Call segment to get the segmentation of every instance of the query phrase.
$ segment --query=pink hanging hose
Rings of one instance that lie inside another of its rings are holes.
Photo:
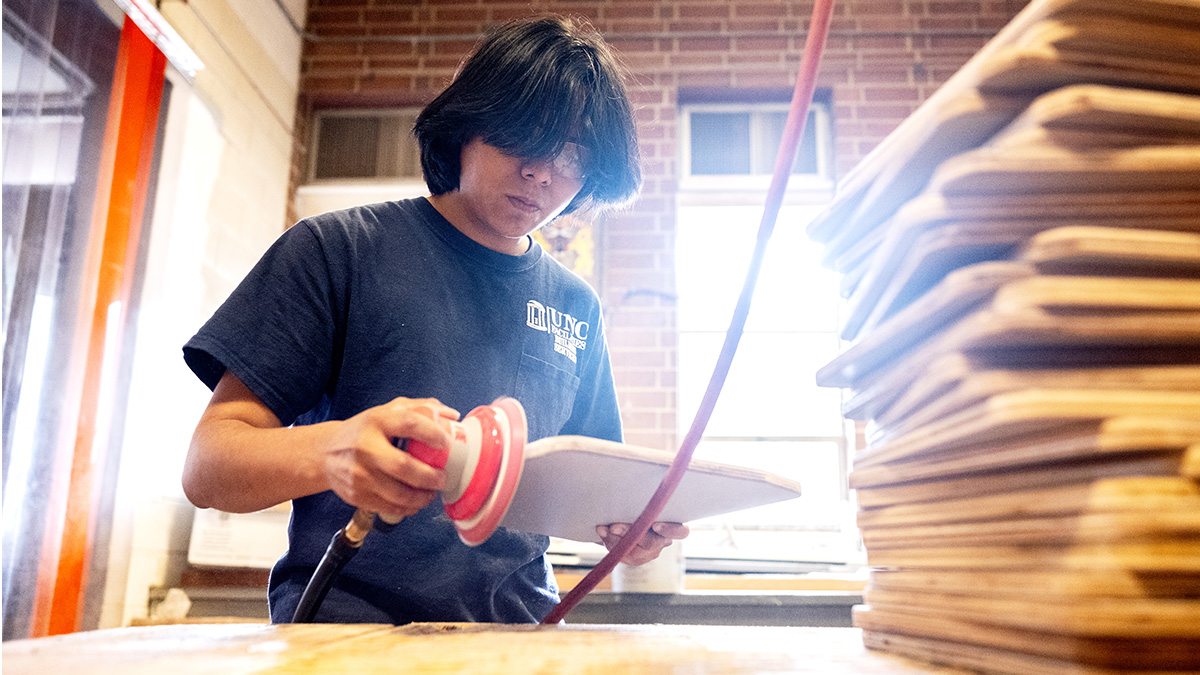
[[[800,68],[758,231],[756,246],[723,346],[703,398],[688,432],[677,454],[647,506],[618,544],[581,580],[543,620],[542,624],[557,624],[591,591],[640,540],[659,516],[685,472],[710,418],[737,350],[748,314],[762,259],[774,228],[815,89],[817,73],[832,16],[832,0],[815,0]]]

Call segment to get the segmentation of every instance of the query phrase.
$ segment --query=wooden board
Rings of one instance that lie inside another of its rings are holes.
[[[1053,145],[1083,149],[1145,145],[1158,145],[1196,143],[1200,136],[1200,96],[1122,87],[1111,87],[1094,84],[1082,84],[1054,90],[1038,97],[1012,122],[987,142],[993,147],[1016,147],[1032,145]]]
[[[917,569],[986,570],[1119,570],[1140,573],[1195,575],[1200,572],[1200,540],[1186,539],[1177,541],[1026,545],[941,546],[933,544],[903,548],[867,549],[868,564],[876,567]]]
[[[864,337],[816,373],[820,385],[859,388],[885,365],[892,364],[907,350],[908,357],[926,362],[939,355],[955,351],[974,350],[1122,347],[1200,347],[1200,281],[1105,277],[1043,276],[1016,279],[998,286],[990,300],[951,324],[945,324],[945,308],[960,306],[949,301],[961,293],[973,298],[981,294],[975,284],[959,289],[948,284],[944,296],[921,305],[897,323],[903,326],[921,325],[923,316],[929,316],[928,330],[898,339],[898,332],[878,331]]]
[[[927,190],[948,195],[1017,195],[1029,201],[1041,195],[1070,194],[1102,194],[1108,192],[1139,192],[1200,191],[1200,145],[1157,146],[1083,152],[1051,147],[999,148],[985,147],[958,155],[945,161],[933,175]]]
[[[955,665],[976,672],[996,673],[1002,675],[1111,675],[1122,671],[1094,668],[1063,660],[1030,655],[1009,650],[983,647],[954,640],[932,639],[877,630],[864,630],[864,644],[871,649],[901,655],[939,665]],[[1157,675],[1166,675],[1161,671],[1157,671]]]
[[[526,462],[516,496],[501,526],[580,541],[599,541],[595,531],[596,525],[618,522],[632,522],[646,506],[674,457],[672,452],[577,436],[559,436],[536,441],[526,446]],[[799,497],[800,484],[763,471],[694,459],[687,472],[661,514],[659,520],[685,523],[702,518]]]
[[[35,640],[6,641],[3,646],[4,671],[11,674],[55,673],[141,675],[220,673],[225,675],[386,673],[390,672],[506,674],[517,673],[689,673],[693,674],[812,673],[910,674],[957,671],[934,669],[901,658],[866,651],[858,629],[838,628],[636,625],[613,626],[591,625],[413,624],[404,627],[339,625],[234,625],[181,625],[103,630]]]
[[[988,453],[980,461],[995,462],[1003,451],[1011,461],[1021,456],[1037,457],[1035,446],[1049,458],[1051,443],[1065,448],[1084,448],[1090,442],[1094,452],[1124,452],[1177,449],[1191,444],[1200,432],[1200,392],[1158,392],[1134,390],[1039,389],[1031,388],[998,394],[916,431],[870,447],[855,456],[855,473],[860,475],[867,469],[886,465],[896,470],[914,467],[916,461],[942,462],[956,455]]]
[[[850,340],[880,325],[916,300],[955,270],[975,263],[1011,258],[1033,262],[1039,271],[1066,273],[1196,276],[1194,238],[1200,235],[1200,213],[1176,215],[1112,213],[1110,218],[1093,217],[1085,221],[1054,218],[1052,213],[1039,219],[919,223],[911,228],[899,223],[890,230],[873,258],[867,264],[853,290],[841,335]],[[1120,256],[1121,245],[1128,245],[1127,256]],[[1092,237],[1098,242],[1089,248],[1086,237]],[[1126,227],[1136,222],[1138,230]]]
[[[1052,451],[1066,453],[1069,460],[1054,465],[1054,471],[1046,471],[1045,463],[1035,463],[1022,466],[1001,466],[993,469],[969,467],[965,470],[941,472],[925,471],[925,477],[908,480],[881,472],[875,477],[879,484],[868,484],[865,476],[852,477],[861,483],[855,491],[860,508],[867,509],[918,503],[933,503],[960,498],[965,494],[992,495],[1131,476],[1186,477],[1192,480],[1200,480],[1200,452],[1190,448],[1136,453],[1107,453],[1094,450],[1095,445],[1085,436],[1080,438],[1025,440],[1026,444],[1036,447],[1048,446]]]
[[[989,229],[951,224],[947,224],[914,234],[910,240],[903,232],[889,240],[864,275],[864,281],[850,300],[841,334],[844,339],[853,339],[879,326],[915,302],[954,271],[974,264],[1008,259],[1025,238],[1024,228],[1000,227]],[[1028,265],[1028,270],[1031,274],[1034,268]]]
[[[1090,227],[1062,227],[1041,232],[1024,243],[1017,257],[1034,265],[1039,272],[1048,274],[1119,275],[1139,275],[1181,278],[1200,278],[1200,233],[1120,228]]]
[[[1132,476],[1106,479],[1093,482],[1061,484],[1031,489],[1010,491],[985,495],[966,494],[952,498],[901,504],[860,510],[857,517],[860,528],[866,530],[936,524],[969,523],[984,521],[1008,521],[1034,517],[1053,517],[1084,514],[1157,512],[1194,510],[1200,514],[1200,488],[1194,480],[1176,476]]]
[[[1039,603],[1017,598],[978,597],[967,594],[923,593],[920,608],[911,607],[910,600],[915,594],[869,587],[865,591],[864,601],[873,608],[897,607],[920,613],[1032,632],[1105,638],[1178,639],[1193,640],[1200,647],[1200,622],[1195,620],[1200,614],[1200,600],[1190,599],[1137,598],[1073,598],[1067,603],[1048,595]]]
[[[1006,630],[947,619],[927,617],[864,606],[856,609],[855,622],[864,629],[864,641],[869,648],[882,650],[947,666],[952,665],[983,672],[1019,675],[1109,675],[1128,672],[1133,669],[1156,675],[1182,675],[1195,672],[1189,662],[1189,653],[1194,647],[1189,639],[1181,641],[1079,638]]]
[[[850,478],[852,486],[885,484],[946,477],[952,474],[1075,459],[1088,459],[1104,453],[1179,452],[1193,444],[1200,428],[1194,409],[1200,394],[1185,395],[1077,390],[1027,389],[995,396],[920,430],[870,447],[854,456],[854,470]]]
[[[1191,92],[1200,91],[1200,60],[1195,49],[1196,25],[1188,22],[1130,21],[1128,17],[1098,15],[1063,17],[1038,22],[1023,31],[1018,41],[999,50],[976,73],[975,85],[981,93],[1008,94],[1032,91],[1041,92],[1076,83],[1089,83]]]
[[[1200,598],[1200,575],[1173,574],[1165,575],[1138,574],[1108,570],[1042,571],[938,571],[899,569],[878,569],[871,572],[870,584],[877,588],[911,593],[972,594],[982,597],[1036,600],[1047,598]]]
[[[988,303],[1004,284],[1029,277],[1035,272],[1031,264],[996,261],[967,266],[950,274],[932,290],[887,323],[852,345],[817,374],[818,381],[823,383],[829,373],[840,368],[851,367],[863,372],[874,371],[884,361],[891,361],[893,357],[931,339],[970,311],[977,311]]]
[[[1032,478],[1021,486],[1055,484],[1073,479],[1079,472],[1104,466],[1109,469],[1112,475],[1136,475],[1147,472],[1200,479],[1197,467],[1200,455],[1190,450],[1139,449],[1138,439],[1129,439],[1130,451],[1113,451],[1098,447],[1085,436],[1072,437],[1063,431],[1061,439],[1047,440],[1043,437],[1010,444],[988,456],[966,453],[918,462],[859,469],[851,473],[851,485],[860,490],[868,488],[891,488],[887,490],[876,490],[875,499],[884,499],[884,493],[897,502],[934,500],[934,490],[952,482],[963,490],[983,490],[981,482],[995,478],[1017,481],[1022,478]]]
[[[872,443],[909,432],[976,404],[992,396],[1031,387],[1043,389],[1175,391],[1184,392],[1200,391],[1200,365],[1166,365],[1162,366],[1142,366],[1075,368],[1041,368],[974,370],[969,368],[951,369],[944,373],[929,369],[927,378],[929,382],[921,382],[907,391],[886,412],[875,417],[875,428],[869,439]]]
[[[920,364],[907,360],[902,362],[904,367],[895,367],[880,374],[871,384],[850,392],[843,402],[842,412],[845,417],[856,420],[867,420],[885,415],[903,399],[909,396],[935,398],[953,386],[962,373],[986,367],[977,365],[972,357],[960,352],[952,352],[935,356],[931,361]]]
[[[863,538],[865,545],[873,554],[893,549],[921,547],[931,541],[945,547],[1010,546],[1061,544],[1147,544],[1200,539],[1200,513],[1194,499],[1179,498],[1169,507],[1155,511],[1109,512],[1033,517],[1012,517],[963,523],[950,523],[903,525],[864,529]]]

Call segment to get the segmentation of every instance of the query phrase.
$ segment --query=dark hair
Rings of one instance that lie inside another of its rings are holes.
[[[420,113],[413,128],[420,146],[422,170],[428,188],[437,196],[459,188],[461,148],[475,137],[511,155],[529,158],[555,157],[569,140],[589,149],[581,191],[564,210],[566,214],[585,205],[619,205],[633,198],[641,185],[641,174],[634,119],[617,61],[602,38],[586,24],[560,17],[511,21],[491,30],[464,62],[451,84]]]

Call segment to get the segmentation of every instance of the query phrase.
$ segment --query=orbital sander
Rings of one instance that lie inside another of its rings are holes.
[[[415,458],[446,472],[446,486],[442,493],[444,507],[464,544],[474,547],[484,543],[498,527],[513,500],[524,465],[524,451],[527,435],[527,424],[524,408],[515,398],[501,397],[489,405],[477,406],[460,421],[441,420],[449,425],[453,441],[448,449],[435,448],[414,439],[397,439],[396,444]],[[303,593],[293,617],[293,623],[307,623],[313,620],[336,575],[361,547],[366,536],[372,529],[385,530],[392,528],[402,520],[401,516],[374,513],[359,509],[346,526],[336,533]],[[435,417],[431,410],[426,409],[428,416]]]

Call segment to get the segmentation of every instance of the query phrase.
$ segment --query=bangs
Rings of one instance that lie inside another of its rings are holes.
[[[434,194],[457,187],[458,162],[456,150],[475,136],[510,155],[528,158],[555,158],[569,141],[585,147],[589,159],[583,168],[584,180],[577,198],[568,206],[568,212],[593,201],[615,206],[633,197],[640,186],[641,176],[633,115],[615,59],[597,34],[581,31],[568,20],[551,18],[506,24],[492,31],[465,63],[448,89],[421,113],[414,130],[423,145],[423,167]]]
[[[475,101],[477,126],[472,131],[486,142],[511,154],[524,157],[550,157],[556,155],[569,140],[589,146],[592,139],[585,137],[585,122],[590,116],[596,81],[596,67],[586,47],[573,40],[565,41],[556,31],[538,30],[541,26],[534,24],[523,31],[487,43],[459,76],[476,82],[479,100]],[[472,66],[483,72],[486,63],[486,72],[470,73]]]

